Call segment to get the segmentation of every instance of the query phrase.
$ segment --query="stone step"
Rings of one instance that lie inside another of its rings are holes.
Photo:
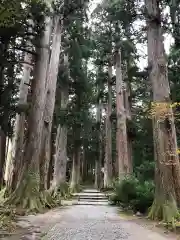
[[[108,200],[107,196],[103,193],[102,194],[99,190],[93,189],[86,189],[82,192],[78,193],[74,193],[72,198],[77,200],[75,204],[78,205],[108,205]]]
[[[108,201],[108,198],[98,198],[84,197],[73,197],[73,200],[84,201]]]
[[[90,195],[101,196],[105,196],[105,194],[100,192],[82,192],[78,193],[73,193],[76,195]]]
[[[100,196],[95,195],[91,196],[93,195],[78,195],[73,197],[80,198],[84,198],[97,199],[107,199],[109,198],[104,195]]]
[[[98,197],[84,196],[79,196],[78,199],[85,199],[89,200],[87,199],[92,200],[108,200],[108,198],[104,197]]]
[[[108,205],[108,201],[104,202],[100,201],[93,202],[83,201],[79,201],[75,204],[80,205]]]
[[[100,193],[100,191],[96,189],[84,189],[83,192],[86,193]]]
[[[89,195],[85,194],[87,195],[81,194],[77,194],[76,196],[76,194],[72,196],[75,198],[86,198],[99,199],[106,199],[108,198],[104,195]]]
[[[98,199],[84,198],[80,198],[77,200],[84,202],[84,201],[89,202],[106,202],[109,200],[105,199]]]

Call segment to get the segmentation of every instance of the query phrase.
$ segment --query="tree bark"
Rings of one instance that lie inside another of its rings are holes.
[[[71,180],[70,187],[73,191],[76,190],[76,189],[78,186],[80,182],[79,183],[80,177],[80,146],[76,146],[74,147],[73,158],[72,171]]]
[[[9,193],[12,191],[14,191],[17,185],[18,180],[20,171],[22,169],[23,163],[24,143],[25,125],[26,115],[25,111],[20,113],[16,114],[16,118],[14,131],[14,135],[12,145],[12,152],[10,162],[10,170],[7,181],[7,192]],[[26,53],[24,59],[23,73],[23,77],[22,77],[19,89],[19,100],[18,104],[19,106],[23,106],[27,105],[27,101],[28,91],[30,81],[30,77],[32,66],[31,67],[32,60],[32,56],[30,53]],[[31,44],[29,41],[28,45],[31,46]]]
[[[67,155],[67,126],[65,125],[59,125],[57,130],[56,143],[56,147],[55,160],[53,180],[53,188],[58,188],[61,184],[66,182],[66,173]],[[64,90],[65,91],[61,92],[61,108],[66,109],[68,101],[68,91]]]
[[[108,101],[106,115],[106,127],[105,125],[106,131],[106,135],[105,152],[104,171],[104,187],[110,187],[112,182],[112,126],[111,122],[112,108],[112,88],[111,84],[112,78],[112,66],[110,65],[109,64],[108,71],[109,76],[108,81]]]
[[[82,162],[82,181],[85,182],[87,178],[88,174],[88,165],[86,157],[86,146],[84,143],[83,147],[83,151]]]
[[[117,155],[118,161],[119,177],[120,181],[128,172],[129,174],[128,165],[129,165],[128,160],[128,156],[127,137],[126,118],[126,115],[124,107],[123,91],[122,87],[123,83],[122,75],[121,62],[121,54],[120,49],[116,54],[116,102],[117,120],[117,124],[116,141]]]
[[[52,131],[51,136],[51,156],[48,170],[47,185],[47,189],[50,189],[52,181],[53,181],[54,163],[54,157],[56,152],[55,145],[55,140],[56,140],[54,135],[55,135]]]
[[[78,166],[77,179],[77,183],[78,187],[81,182],[81,170],[80,172],[81,166],[81,145],[78,150]]]
[[[6,159],[6,135],[4,127],[4,123],[8,121],[8,115],[6,111],[4,111],[3,118],[0,120],[2,121],[0,124],[0,188],[1,188],[4,182],[4,171]],[[7,57],[8,50],[8,46],[10,41],[10,38],[5,39],[1,38],[0,51],[0,104],[1,104],[1,100],[3,103],[3,99],[1,99],[3,95],[4,82],[5,82],[4,76],[4,72],[5,68],[4,64],[3,64]],[[0,106],[4,107],[1,105]]]
[[[66,181],[66,176],[67,156],[67,124],[65,121],[64,123],[58,126],[56,140],[56,150],[54,162],[54,171],[52,188],[54,189],[59,187],[60,185],[65,183]],[[64,112],[66,112],[69,98],[68,83],[64,83],[61,87],[61,110]],[[68,74],[68,56],[64,55],[64,66]]]
[[[152,84],[153,96],[153,123],[154,145],[154,151],[156,164],[155,181],[155,187],[156,185],[154,202],[149,215],[152,219],[160,218],[166,221],[171,222],[177,214],[177,205],[180,206],[180,168],[177,150],[176,130],[175,129],[174,118],[172,109],[170,105],[170,91],[167,72],[167,62],[165,58],[165,54],[162,34],[159,1],[155,0],[145,0],[147,15],[148,39],[148,61],[150,72],[149,76]]]
[[[131,104],[130,100],[131,96],[130,85],[129,87],[130,83],[124,83],[125,88],[124,93],[124,99],[125,99],[124,103],[126,114],[126,120],[132,121]],[[133,171],[132,153],[132,140],[130,136],[129,137],[127,132],[127,140],[128,156],[128,173],[132,173]],[[127,74],[127,71],[126,72]]]
[[[59,16],[55,17],[54,33],[53,38],[51,55],[48,72],[47,74],[46,89],[46,102],[44,114],[44,118],[43,116],[44,122],[43,131],[41,144],[40,166],[40,185],[42,190],[47,188],[47,181],[48,171],[51,154],[51,133],[53,117],[55,102],[56,90],[56,86],[58,73],[58,69],[60,56],[61,46],[62,24],[62,23]]]
[[[39,210],[42,206],[41,196],[39,191],[40,187],[39,161],[40,153],[40,149],[42,136],[43,126],[43,116],[45,105],[45,101],[46,93],[45,95],[46,79],[47,71],[49,59],[50,49],[50,38],[51,34],[52,22],[50,17],[46,17],[45,22],[45,29],[39,43],[40,47],[37,48],[38,56],[35,67],[34,78],[32,82],[32,102],[29,114],[28,123],[28,131],[24,154],[23,167],[22,173],[16,189],[10,196],[7,202],[23,206],[24,208],[28,208],[32,210]]]
[[[96,189],[100,189],[101,185],[101,162],[100,161],[96,161],[95,164],[95,187]],[[99,156],[100,158],[101,154],[99,151]],[[101,151],[101,149],[98,150]]]
[[[98,88],[98,95],[97,110],[96,114],[97,128],[97,148],[96,152],[95,167],[95,188],[99,189],[100,188],[101,178],[101,153],[100,155],[101,147],[101,134],[100,136],[101,132],[100,130],[101,120],[102,113],[101,110],[101,99],[99,99],[100,87],[101,86],[98,86],[99,90]]]
[[[4,131],[0,129],[0,188],[3,187],[4,183],[4,174],[5,170],[6,154],[6,136],[4,132],[2,132]]]

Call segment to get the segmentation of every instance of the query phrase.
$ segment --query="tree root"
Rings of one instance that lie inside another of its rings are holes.
[[[56,197],[54,198],[59,197],[65,199],[67,199],[71,197],[70,189],[68,183],[64,182],[66,183],[61,183],[57,188],[56,186],[53,190],[52,188],[51,191],[52,196]]]
[[[37,177],[35,174],[31,174],[23,180],[17,187],[15,191],[6,199],[5,204],[6,205],[10,206],[14,206],[21,209],[26,209],[26,212],[41,212],[46,208],[51,208],[55,206],[56,206],[56,201],[48,191],[40,192],[39,191],[39,182]]]
[[[170,201],[162,202],[154,200],[153,204],[150,209],[148,216],[148,218],[152,219],[153,220],[160,220],[170,226],[174,229],[176,224],[175,224],[177,219],[179,219],[179,214],[177,206],[175,201],[174,200]]]
[[[56,206],[61,204],[61,199],[57,197],[52,196],[52,195],[50,191],[45,191],[41,193],[43,204],[44,202],[44,208],[52,208]]]
[[[72,196],[70,192],[70,189],[68,183],[64,182],[66,183],[62,183],[58,186],[52,185],[52,186],[49,190],[49,192],[53,198],[56,202],[57,205],[61,205],[61,200],[64,199],[68,199]]]
[[[74,193],[80,192],[82,189],[80,185],[78,184],[74,185],[71,185],[70,188],[70,192],[71,194]]]
[[[18,208],[21,208],[26,209],[26,212],[41,212],[45,209],[48,208],[52,208],[56,206],[57,204],[56,198],[55,200],[48,191],[44,191],[44,192],[37,193],[36,195],[31,195],[27,193],[28,194],[19,195],[19,196],[14,193],[4,202],[6,203],[4,204],[13,206],[12,205]]]

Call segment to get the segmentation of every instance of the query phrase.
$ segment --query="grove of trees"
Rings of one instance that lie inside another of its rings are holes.
[[[180,141],[179,133],[180,127],[178,116],[179,107],[176,103],[180,102],[180,79],[179,75],[180,35],[179,27],[180,1],[160,0],[103,0],[91,11],[92,0],[58,0],[54,1],[36,0],[14,0],[0,2],[0,183],[2,202],[8,206],[20,207],[33,211],[39,211],[48,206],[53,206],[56,197],[67,188],[72,192],[78,191],[83,184],[93,185],[97,188],[106,189],[114,188],[119,190],[121,196],[126,189],[122,190],[122,182],[132,184],[138,181],[140,186],[147,186],[146,190],[153,194],[152,200],[148,203],[150,207],[149,218],[172,222],[177,218],[180,205],[180,167],[178,149]],[[167,33],[173,40],[168,53],[165,50],[166,39]],[[147,67],[141,67],[142,63],[147,63]],[[151,185],[151,190],[147,189]]]

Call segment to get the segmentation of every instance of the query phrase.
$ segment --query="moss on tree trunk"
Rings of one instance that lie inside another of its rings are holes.
[[[55,206],[55,202],[51,196],[49,192],[45,191],[44,192],[40,192],[39,185],[40,185],[40,181],[39,174],[35,169],[30,167],[27,171],[24,168],[23,171],[20,181],[16,189],[10,196],[5,203],[5,204],[10,205],[14,205],[21,208],[25,209],[30,212],[41,212],[44,208],[49,207],[49,208]]]

